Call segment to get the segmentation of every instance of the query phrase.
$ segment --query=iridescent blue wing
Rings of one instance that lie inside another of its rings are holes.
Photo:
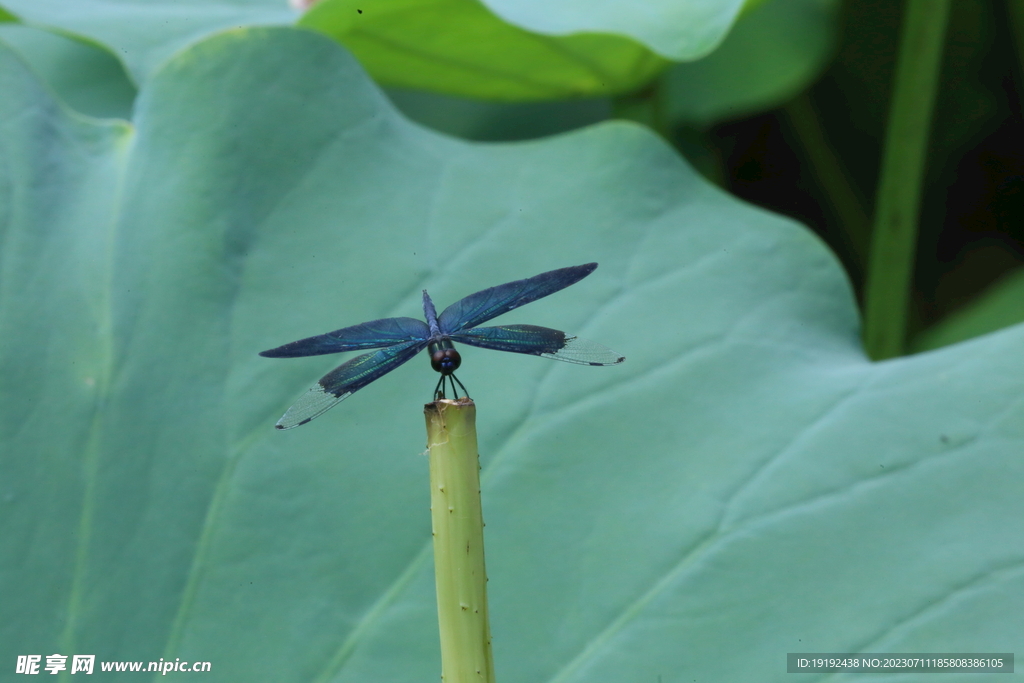
[[[324,376],[290,407],[281,419],[275,425],[277,429],[288,429],[305,424],[362,388],[411,359],[427,345],[426,341],[417,340],[395,345],[357,356],[336,368]]]
[[[445,309],[438,318],[440,329],[446,335],[476,326],[506,312],[554,293],[579,281],[597,269],[597,262],[583,265],[559,269],[543,273],[530,278],[511,282],[477,292],[464,298]]]
[[[278,358],[313,356],[355,350],[379,348],[416,340],[425,340],[429,335],[429,329],[424,322],[409,317],[379,319],[292,342],[276,348],[261,352],[260,356]]]
[[[450,335],[452,340],[479,347],[517,353],[535,355],[578,364],[603,366],[621,363],[626,359],[617,353],[599,344],[554,329],[529,325],[508,325],[500,326],[475,328]]]

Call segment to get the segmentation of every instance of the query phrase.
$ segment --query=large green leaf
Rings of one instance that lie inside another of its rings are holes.
[[[682,122],[702,127],[727,119],[739,117],[778,106],[809,86],[823,71],[837,45],[839,4],[837,0],[770,0],[745,13],[718,48],[701,60],[673,65],[662,78],[667,118],[673,122]]]
[[[612,102],[609,97],[541,102],[501,103],[449,96],[410,89],[388,88],[384,90],[393,104],[406,116],[433,129],[470,140],[502,141],[531,139],[565,132],[607,120],[612,116]]]
[[[301,24],[333,36],[352,50],[375,78],[384,84],[500,101],[526,101],[623,93],[642,87],[671,60],[698,63],[677,67],[666,80],[671,116],[701,122],[783,100],[819,70],[831,46],[834,1],[760,2],[725,44],[726,55],[706,57],[726,37],[744,4],[739,0],[721,0],[700,3],[663,0],[638,12],[622,3],[603,4],[564,2],[560,4],[464,0],[390,0],[386,3],[367,3],[362,0],[324,0],[300,19]],[[114,4],[92,0],[76,0],[73,10],[66,0],[5,0],[7,5],[29,23],[83,36],[107,46],[140,83],[175,50],[226,27],[291,23],[297,17],[279,2],[237,0],[227,4],[125,1]],[[51,48],[69,64],[78,63],[63,53],[74,46],[57,45]],[[56,70],[57,78],[74,80]]]
[[[642,11],[624,0],[599,4],[570,0],[559,3],[494,0],[389,0],[375,3],[362,0],[323,0],[299,20],[302,25],[324,32],[344,43],[380,83],[501,101],[538,100],[623,93],[641,87],[666,66],[667,60],[688,61],[707,55],[724,39],[743,7],[743,0],[686,1],[666,0],[645,3]],[[97,0],[4,0],[4,7],[28,23],[86,37],[104,45],[123,62],[137,83],[143,82],[169,55],[187,45],[224,28],[290,24],[299,16],[279,0],[230,0],[213,4],[199,0],[123,0],[115,3]]]
[[[477,0],[396,0],[370,4],[357,0],[324,0],[303,16],[300,24],[329,34],[352,51],[375,79],[385,85],[418,88],[442,93],[505,101],[541,100],[623,93],[642,87],[668,64],[664,58],[616,29],[613,33],[594,33],[590,27],[593,3],[564,3],[575,12],[527,12],[527,18],[562,15],[566,25],[545,23],[545,29],[525,28],[522,22],[508,24]],[[692,4],[669,2],[644,12],[620,12],[620,16],[641,16],[662,19],[662,28],[671,26],[667,17],[653,11]],[[713,28],[723,35],[741,4],[729,0],[729,22]],[[674,25],[708,29],[705,16],[694,22]],[[702,47],[703,53],[711,50],[714,44]]]
[[[142,83],[168,57],[183,47],[223,29],[265,25],[277,25],[292,23],[298,15],[282,0],[220,0],[214,3],[204,0],[1,0],[4,9],[12,13],[28,25],[59,30],[95,41],[103,45],[122,61],[136,83]]]
[[[702,59],[670,66],[661,78],[658,93],[665,123],[700,127],[779,106],[809,85],[824,69],[835,47],[838,25],[838,2],[834,0],[767,1],[742,14],[722,44]],[[611,116],[609,98],[531,103],[498,103],[452,97],[415,90],[393,89],[388,92],[393,102],[408,116],[435,129],[469,139],[490,140],[527,139],[573,129]]]
[[[641,5],[623,0],[616,0],[596,3],[583,0],[562,0],[555,2],[540,0],[487,0],[485,4],[496,14],[508,22],[543,35],[568,35],[584,32],[629,36],[657,53],[674,60],[686,60],[698,58],[714,49],[728,31],[745,4],[756,5],[765,0],[650,0]]]
[[[701,180],[651,133],[630,124],[608,124],[540,142],[482,146],[437,136],[399,117],[339,46],[311,32],[277,29],[233,31],[183,51],[141,90],[131,126],[82,119],[64,110],[11,52],[0,52],[0,374],[2,662],[21,654],[95,654],[99,660],[207,660],[210,680],[423,681],[438,674],[422,407],[435,381],[424,357],[383,378],[307,426],[281,434],[271,427],[289,403],[337,359],[268,360],[255,352],[296,338],[386,315],[417,315],[422,287],[442,305],[477,289],[556,267],[596,260],[602,265],[588,280],[506,318],[570,329],[626,354],[622,367],[589,368],[467,348],[460,377],[478,399],[495,657],[501,681],[784,680],[786,651],[1015,651],[1024,646],[1024,540],[1018,529],[1024,510],[1022,326],[937,352],[872,365],[861,352],[853,296],[833,256],[800,225],[733,200]]]
[[[0,39],[16,50],[39,74],[67,105],[82,113],[98,117],[129,118],[136,91],[119,61],[103,48],[52,32],[16,23],[0,24]]]

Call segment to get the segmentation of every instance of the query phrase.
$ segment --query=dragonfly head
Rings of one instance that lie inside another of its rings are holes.
[[[427,347],[431,358],[431,365],[434,370],[444,375],[450,375],[456,371],[461,365],[461,357],[448,338],[438,342],[432,343]]]

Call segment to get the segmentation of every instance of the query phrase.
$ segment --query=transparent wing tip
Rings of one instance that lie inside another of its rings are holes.
[[[290,429],[306,424],[352,394],[352,391],[336,396],[326,390],[318,383],[312,387],[297,401],[291,406],[275,425],[275,429],[282,430]]]
[[[600,344],[574,336],[567,335],[565,345],[556,352],[539,354],[544,357],[577,364],[596,366],[603,366],[616,365],[625,361],[625,357],[614,351]]]

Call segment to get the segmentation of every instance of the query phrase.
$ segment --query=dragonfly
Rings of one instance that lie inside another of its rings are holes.
[[[379,349],[352,358],[325,375],[291,406],[274,427],[284,430],[304,425],[364,387],[410,360],[425,348],[429,352],[431,367],[442,375],[434,391],[435,400],[445,397],[445,383],[450,380],[452,391],[458,399],[455,383],[468,397],[468,392],[454,374],[461,365],[461,357],[453,342],[489,349],[539,356],[581,365],[604,366],[621,364],[626,358],[601,345],[551,328],[529,325],[478,326],[495,317],[564,289],[590,275],[597,267],[597,262],[553,270],[479,291],[452,304],[438,315],[427,290],[422,290],[425,321],[407,317],[379,319],[292,342],[260,353],[262,357],[279,358],[304,357],[367,349]]]

